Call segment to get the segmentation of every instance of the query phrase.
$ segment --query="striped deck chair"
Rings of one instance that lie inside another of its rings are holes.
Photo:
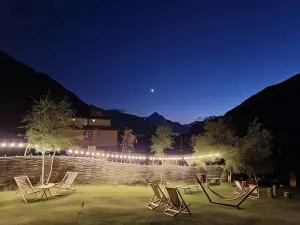
[[[171,216],[175,216],[182,212],[183,213],[187,213],[191,214],[191,213],[188,207],[191,205],[189,204],[187,205],[183,199],[180,193],[177,188],[171,187],[166,187],[169,197],[169,200],[165,210],[164,213]]]
[[[152,210],[161,206],[167,204],[168,200],[165,196],[163,192],[159,186],[158,184],[153,183],[149,183],[152,189],[154,194],[149,203],[149,204],[146,206]]]
[[[56,187],[57,189],[55,193],[55,195],[67,195],[69,190],[75,191],[76,190],[74,182],[78,174],[79,173],[73,172],[67,172],[63,179],[60,183],[58,183]],[[58,194],[59,189],[60,190],[64,190],[64,193],[60,194]]]
[[[29,176],[20,176],[18,177],[14,177],[14,179],[17,184],[18,188],[13,197],[14,198],[18,196],[22,196],[26,204],[27,203],[39,199],[36,193],[41,191],[42,190],[38,190],[34,189],[28,177]],[[32,199],[28,199],[25,197],[30,195],[32,195],[35,197]],[[19,193],[21,194],[18,194]]]

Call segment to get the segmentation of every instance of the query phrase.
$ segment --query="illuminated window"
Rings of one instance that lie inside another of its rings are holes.
[[[92,131],[84,131],[84,134],[83,135],[85,140],[91,140],[92,138]]]

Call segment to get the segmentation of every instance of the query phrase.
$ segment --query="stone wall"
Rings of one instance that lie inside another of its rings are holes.
[[[161,178],[163,181],[174,182],[193,178],[193,174],[202,173],[207,173],[206,168],[192,168],[183,166],[165,165],[164,166],[132,164],[127,163],[113,162],[102,159],[97,159],[81,157],[75,157],[57,156],[54,160],[52,176],[51,177],[50,182],[60,182],[67,171],[79,172],[77,180],[76,178],[76,183],[87,184],[131,184],[146,183],[145,178],[153,182],[161,182]],[[12,188],[15,184],[13,177],[15,176],[28,175],[33,184],[38,183],[40,178],[42,161],[41,157],[37,156],[28,156],[24,157],[20,156],[14,157],[0,157],[0,185],[10,187]],[[45,177],[47,177],[49,172],[51,159],[51,156],[45,156]],[[220,173],[222,172],[218,167],[207,170],[215,172]]]

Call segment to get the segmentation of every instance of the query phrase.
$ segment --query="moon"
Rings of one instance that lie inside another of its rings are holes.
[[[154,93],[154,89],[150,89],[151,92]]]

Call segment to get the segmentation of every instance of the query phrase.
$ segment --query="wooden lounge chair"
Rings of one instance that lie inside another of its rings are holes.
[[[246,190],[243,189],[241,184],[240,181],[234,180],[234,182],[236,186],[235,190],[234,190],[233,194],[239,194],[244,192]]]
[[[171,187],[166,187],[169,197],[169,200],[165,210],[164,213],[171,216],[175,216],[182,212],[183,213],[187,213],[191,214],[191,213],[188,207],[190,206],[190,204],[188,205],[186,204],[177,188]]]
[[[149,203],[149,204],[146,206],[152,210],[161,206],[167,204],[168,200],[165,196],[163,192],[159,186],[158,184],[153,183],[149,183],[152,189],[154,194]]]
[[[240,181],[236,181],[235,179],[234,183],[235,182],[236,187],[233,193],[234,194],[239,194],[247,192],[251,189],[253,188],[251,187],[257,186],[256,190],[255,188],[254,191],[247,197],[254,199],[258,199],[259,197],[259,189],[258,185],[249,184],[249,187],[243,187]]]
[[[14,198],[18,196],[22,196],[26,204],[27,203],[39,199],[36,193],[42,191],[40,190],[34,189],[28,177],[29,176],[21,176],[17,177],[14,177],[15,180],[17,184],[18,188],[13,197]],[[25,197],[30,195],[34,195],[34,198],[29,200]],[[18,194],[19,193],[21,194]]]
[[[57,191],[56,189],[55,195],[67,195],[69,190],[75,191],[76,190],[74,180],[75,182],[76,176],[77,178],[78,173],[74,172],[67,172],[63,179],[60,183],[56,184],[57,186],[56,185]],[[61,194],[58,194],[59,189],[60,190],[64,190],[65,192]]]

